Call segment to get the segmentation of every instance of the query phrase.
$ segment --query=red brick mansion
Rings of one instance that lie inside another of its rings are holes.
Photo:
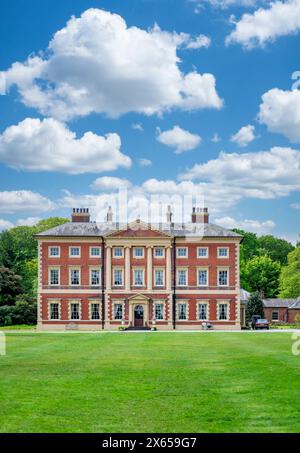
[[[71,222],[56,227],[37,235],[39,258],[38,312],[39,329],[52,330],[78,329],[85,330],[118,329],[121,325],[125,328],[148,328],[155,327],[159,330],[186,329],[199,330],[204,322],[212,323],[214,329],[240,329],[239,249],[242,236],[218,226],[210,224],[207,209],[193,209],[189,224],[174,224],[169,209],[166,223],[157,225],[147,224],[139,220],[125,225],[118,225],[112,221],[112,213],[110,209],[105,223],[91,222],[88,209],[74,209]]]

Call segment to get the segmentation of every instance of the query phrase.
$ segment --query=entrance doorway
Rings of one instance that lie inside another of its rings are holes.
[[[134,309],[134,326],[137,327],[143,327],[144,323],[144,309],[142,305],[136,305]]]

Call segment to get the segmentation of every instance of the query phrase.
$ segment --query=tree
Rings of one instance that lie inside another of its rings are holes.
[[[254,315],[260,316],[262,319],[264,316],[264,308],[263,303],[260,297],[259,292],[255,292],[250,295],[250,296],[247,303],[246,310],[246,321],[250,321]]]
[[[14,304],[16,296],[22,292],[22,282],[21,284],[22,278],[18,275],[17,275],[11,270],[2,266],[0,268],[0,305],[10,305]]]
[[[300,244],[296,249],[289,253],[288,258],[288,262],[287,266],[283,267],[281,272],[280,279],[280,296],[287,298],[296,298],[300,296]]]
[[[239,229],[235,229],[231,230],[243,236],[243,240],[241,244],[240,251],[241,262],[243,260],[247,261],[254,257],[259,255],[259,244],[257,236],[255,233],[247,232],[243,230]]]
[[[269,256],[273,261],[277,261],[282,265],[287,265],[287,258],[289,253],[294,250],[295,247],[292,244],[285,240],[280,238],[277,238],[271,235],[266,235],[258,238],[259,254],[262,255]]]
[[[258,257],[253,257],[250,261],[246,263],[245,272],[245,289],[251,292],[255,292],[258,291],[261,295],[261,297],[265,297],[269,298],[276,297],[279,291],[279,279],[281,268],[280,264],[271,260],[271,258],[264,256],[260,256]]]
[[[0,234],[0,265],[9,268],[22,277],[22,282],[23,292],[32,295],[37,275],[37,241],[35,237],[35,234],[62,224],[68,222],[67,218],[53,217],[51,218],[42,220],[33,226],[22,226],[11,228],[10,230],[4,231]]]

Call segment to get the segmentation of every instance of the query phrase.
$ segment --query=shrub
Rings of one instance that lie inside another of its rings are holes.
[[[23,295],[18,297],[15,306],[0,306],[0,325],[5,326],[11,325],[26,324],[32,325],[36,324],[37,320],[37,306],[36,301],[32,298],[27,297]]]

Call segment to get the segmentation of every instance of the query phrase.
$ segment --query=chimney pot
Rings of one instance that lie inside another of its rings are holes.
[[[72,211],[72,222],[79,222],[86,223],[90,222],[90,218],[89,209],[87,208],[73,208]]]
[[[191,220],[192,223],[209,223],[209,217],[208,208],[205,208],[193,207],[192,211]]]

